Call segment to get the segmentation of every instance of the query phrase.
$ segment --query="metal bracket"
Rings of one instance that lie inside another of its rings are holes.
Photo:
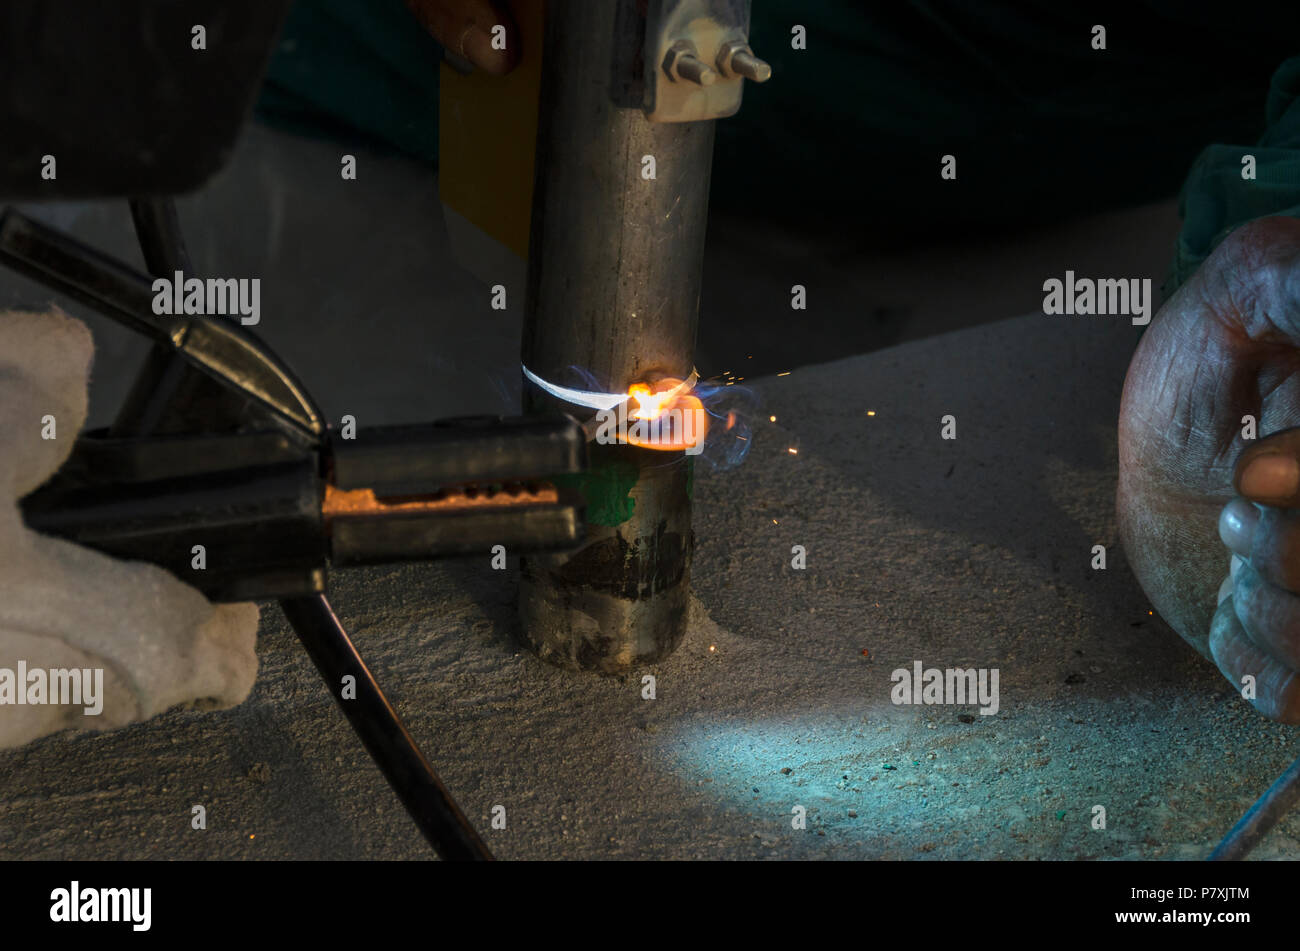
[[[749,46],[750,0],[650,0],[647,12],[644,54],[644,107],[649,120],[657,122],[686,122],[722,118],[735,114],[740,107],[745,79],[762,83],[771,77],[771,66],[754,55]]]

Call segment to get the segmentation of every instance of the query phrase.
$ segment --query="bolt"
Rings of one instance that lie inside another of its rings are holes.
[[[687,81],[702,86],[708,86],[716,83],[719,77],[716,71],[697,57],[695,47],[687,41],[679,41],[669,48],[663,63],[664,72],[673,81]]]
[[[733,40],[722,45],[717,60],[718,71],[725,77],[736,75],[761,83],[770,79],[772,72],[770,65],[757,57],[747,43],[741,41]]]

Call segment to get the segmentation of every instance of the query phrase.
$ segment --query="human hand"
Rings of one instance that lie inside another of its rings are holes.
[[[514,68],[519,58],[519,44],[518,31],[510,17],[499,4],[490,0],[407,0],[407,5],[426,29],[447,50],[492,75],[503,75]],[[503,49],[493,48],[493,29],[499,26],[504,28],[503,38],[497,45],[505,44]]]
[[[1244,416],[1254,416],[1258,434],[1274,433],[1300,424],[1300,220],[1278,217],[1253,221],[1231,233],[1153,320],[1131,362],[1125,384],[1119,424],[1120,477],[1117,500],[1121,535],[1130,563],[1153,605],[1173,628],[1217,664],[1238,690],[1246,673],[1256,677],[1255,707],[1270,718],[1299,722],[1300,612],[1288,613],[1292,592],[1300,589],[1300,567],[1286,569],[1291,512],[1279,505],[1254,518],[1255,506],[1234,503],[1234,462],[1245,451],[1247,460],[1293,441],[1243,439]],[[1239,559],[1230,585],[1233,595],[1220,603],[1217,595],[1224,582],[1226,552],[1220,542],[1219,525]]]

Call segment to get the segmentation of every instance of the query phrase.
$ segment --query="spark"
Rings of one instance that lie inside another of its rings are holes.
[[[793,447],[789,447],[787,451],[791,454],[797,454],[797,449]]]
[[[779,377],[788,376],[793,371],[783,371],[785,372],[778,373],[777,376]]]
[[[710,645],[709,647],[709,651],[713,653],[716,649],[716,645]]]
[[[769,417],[770,422],[776,422],[777,416],[773,415]]]
[[[867,410],[867,415],[870,416],[875,416],[876,412],[873,410]]]

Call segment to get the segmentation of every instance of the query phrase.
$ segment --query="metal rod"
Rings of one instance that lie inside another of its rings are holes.
[[[138,372],[133,385],[122,405],[111,429],[114,435],[139,435],[159,429],[168,407],[176,405],[178,393],[198,372],[191,362],[179,354],[173,340],[155,343]],[[136,234],[148,270],[154,277],[172,279],[177,270],[193,276],[190,258],[184,242],[174,201],[169,197],[131,199],[129,205]]]
[[[371,674],[323,595],[282,600],[280,606],[358,736],[421,831],[443,860],[491,860],[490,852],[431,767]],[[343,699],[344,676],[355,677],[356,699]]]
[[[154,198],[131,199],[129,204],[137,236],[149,272],[156,277],[170,277],[178,270],[190,276],[192,272],[191,260],[184,242],[174,201],[169,198]]]
[[[1223,839],[1208,857],[1213,861],[1230,861],[1244,859],[1287,812],[1300,802],[1300,759],[1297,759],[1246,813]]]
[[[635,62],[643,37],[617,14],[620,4],[557,0],[547,4],[522,363],[552,384],[625,393],[630,384],[663,376],[685,379],[692,371],[702,272],[714,122],[654,123],[639,106],[620,107],[616,92],[638,77],[619,66]],[[522,563],[520,609],[525,639],[543,658],[565,667],[619,673],[664,658],[676,648],[685,632],[693,541],[688,490],[690,466],[683,454],[595,444],[583,482],[589,536],[581,549],[565,555],[528,556]],[[524,394],[527,409],[576,410],[528,383]],[[591,376],[574,375],[575,366]]]
[[[92,307],[121,324],[162,344],[171,343],[171,332],[184,322],[175,318],[150,318],[153,295],[151,280],[137,271],[58,230],[44,225],[10,208],[0,213],[0,262],[72,298]]]

